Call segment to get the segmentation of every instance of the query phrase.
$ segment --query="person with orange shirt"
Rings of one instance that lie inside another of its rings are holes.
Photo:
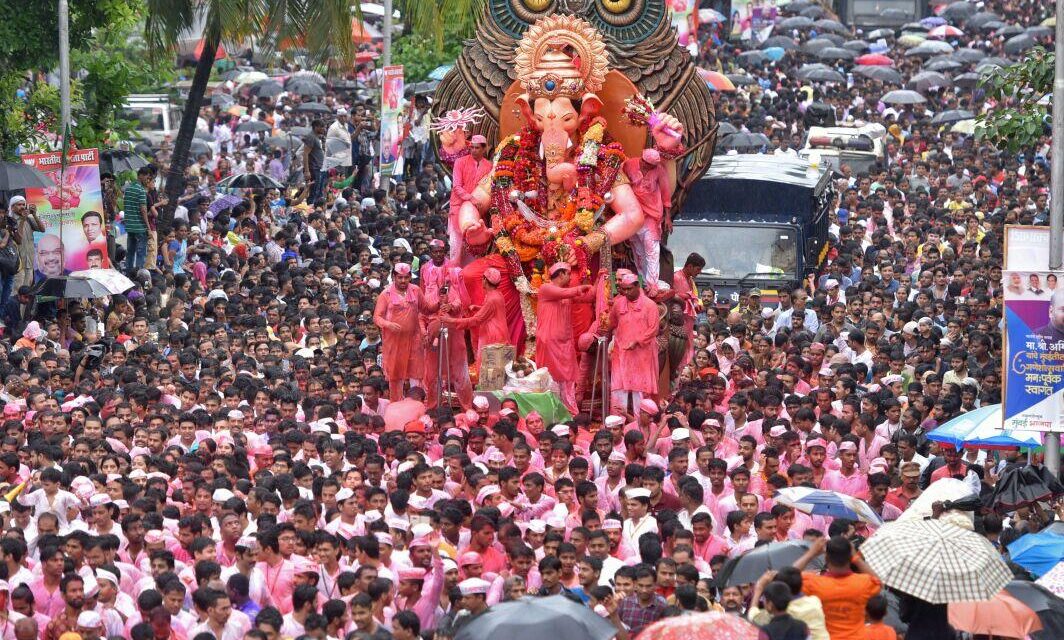
[[[793,564],[802,571],[813,558],[825,553],[827,567],[823,574],[803,572],[802,593],[818,597],[822,602],[827,630],[832,640],[863,640],[865,636],[865,608],[868,600],[880,592],[882,584],[860,556],[855,557],[851,542],[843,536],[836,536],[829,539],[822,538],[813,543],[808,551]],[[851,564],[857,567],[858,573],[851,570]]]

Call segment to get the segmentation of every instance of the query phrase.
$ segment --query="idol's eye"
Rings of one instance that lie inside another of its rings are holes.
[[[615,14],[620,14],[630,9],[633,2],[633,0],[601,0],[602,6],[609,12]]]
[[[526,29],[540,19],[552,13],[557,5],[557,0],[496,0],[485,3],[492,22],[509,36],[519,39]]]
[[[536,12],[543,12],[552,4],[552,0],[522,0],[523,4],[531,11]]]

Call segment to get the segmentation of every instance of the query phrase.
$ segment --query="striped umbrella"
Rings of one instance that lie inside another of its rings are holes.
[[[777,502],[811,515],[821,515],[836,518],[846,518],[852,520],[857,520],[876,525],[881,525],[883,521],[877,513],[864,501],[849,495],[833,491],[804,487],[790,487],[779,490],[775,496]]]
[[[710,86],[718,91],[727,92],[734,92],[736,88],[732,81],[728,77],[721,73],[703,68],[698,68],[698,73],[703,80]]]
[[[937,520],[909,520],[889,523],[880,528],[861,546],[860,551],[868,564],[885,585],[933,604],[987,600],[993,598],[1012,578],[1012,574],[1000,554],[986,538],[969,530]]]

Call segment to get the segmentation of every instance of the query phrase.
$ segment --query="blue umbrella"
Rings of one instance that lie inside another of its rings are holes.
[[[454,64],[446,64],[438,67],[431,72],[428,77],[431,80],[442,81],[447,74],[453,68]]]
[[[211,214],[216,215],[222,211],[233,207],[243,202],[243,198],[235,195],[227,194],[221,196],[210,204],[207,211]]]
[[[766,49],[762,50],[762,53],[768,58],[773,61],[778,61],[783,58],[786,52],[782,47],[771,47]]]
[[[777,503],[784,504],[810,515],[821,515],[836,518],[844,518],[854,520],[858,520],[877,525],[882,523],[880,516],[864,501],[854,497],[834,491],[802,487],[790,487],[779,490],[775,497]]]
[[[920,24],[930,29],[942,25],[947,24],[947,21],[945,19],[938,16],[930,16],[920,20]]]
[[[1015,430],[1006,432],[1002,427],[1003,423],[1000,403],[985,406],[970,412],[965,413],[936,428],[928,434],[928,438],[934,441],[949,444],[957,448],[977,448],[994,449],[1041,446],[1041,435],[1036,432]]]
[[[1048,531],[1043,531],[1035,534],[1026,534],[1017,539],[1007,547],[1012,561],[1023,567],[1038,577],[1048,572],[1064,559],[1064,536]]]

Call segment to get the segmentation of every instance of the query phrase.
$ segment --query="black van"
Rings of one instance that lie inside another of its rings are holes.
[[[720,304],[738,300],[739,289],[757,288],[762,291],[762,302],[768,304],[781,288],[798,286],[809,274],[817,272],[828,252],[829,211],[835,204],[835,192],[830,171],[812,167],[808,161],[792,156],[739,154],[715,157],[709,169],[691,189],[679,214],[674,217],[673,230],[666,243],[677,268],[681,267],[688,254],[696,251],[706,259],[706,266],[696,281],[700,287],[712,286]]]

